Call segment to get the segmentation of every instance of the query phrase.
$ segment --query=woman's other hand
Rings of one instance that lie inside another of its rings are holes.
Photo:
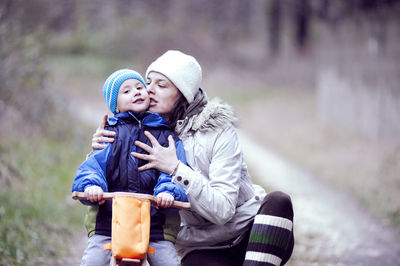
[[[88,200],[92,202],[98,202],[100,205],[104,203],[105,201],[103,198],[103,191],[101,187],[94,185],[92,186],[87,186],[85,189],[85,195],[87,199]]]
[[[157,169],[162,172],[169,174],[175,169],[179,161],[176,154],[175,142],[170,134],[168,138],[169,146],[165,147],[161,146],[155,137],[149,132],[145,130],[145,135],[147,136],[153,146],[151,147],[146,144],[139,141],[135,141],[135,145],[145,150],[149,154],[143,154],[135,152],[130,153],[136,158],[148,161],[148,163],[138,168],[140,172],[141,171],[153,168]]]
[[[160,207],[164,207],[165,208],[170,207],[172,206],[174,202],[174,198],[171,194],[166,192],[161,192],[163,193],[159,193],[156,197],[157,201],[157,205]]]
[[[115,132],[113,131],[106,130],[104,129],[106,124],[107,124],[108,115],[104,113],[103,119],[101,123],[94,134],[93,133],[92,144],[92,149],[94,150],[99,149],[103,149],[108,145],[106,144],[101,144],[104,143],[112,143],[114,140]]]

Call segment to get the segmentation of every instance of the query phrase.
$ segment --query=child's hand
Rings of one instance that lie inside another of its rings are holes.
[[[103,198],[103,191],[101,187],[97,186],[93,185],[95,186],[89,186],[85,188],[85,195],[87,199],[88,200],[92,202],[98,202],[99,204],[100,205],[104,203],[105,201]]]
[[[160,207],[162,207],[166,208],[172,206],[174,202],[174,198],[171,194],[166,192],[161,192],[163,193],[159,193],[156,197],[157,201],[157,205]]]

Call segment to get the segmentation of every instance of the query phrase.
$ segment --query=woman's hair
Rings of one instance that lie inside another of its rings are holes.
[[[180,91],[179,92],[180,96],[178,100],[176,101],[172,110],[168,115],[168,122],[172,129],[175,129],[176,124],[178,120],[183,120],[185,117],[186,111],[189,105],[188,101],[186,99]]]

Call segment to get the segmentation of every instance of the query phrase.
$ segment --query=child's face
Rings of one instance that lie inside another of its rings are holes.
[[[143,84],[139,81],[135,79],[129,79],[124,81],[121,85],[119,89],[117,101],[117,109],[120,113],[124,112],[131,111],[135,113],[139,113],[148,109],[150,101],[148,93],[146,89]]]

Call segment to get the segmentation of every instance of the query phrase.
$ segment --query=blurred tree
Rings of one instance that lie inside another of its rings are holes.
[[[309,31],[311,15],[311,9],[310,5],[309,0],[291,0],[295,2],[293,2],[293,7],[294,15],[293,13],[294,29],[295,34],[294,39],[296,48],[302,53],[306,50],[306,47],[309,41]]]
[[[29,2],[13,0],[8,0],[0,2],[0,91],[0,120],[7,119],[7,115],[13,114],[13,117],[21,117],[25,123],[35,124],[45,121],[45,117],[50,114],[52,108],[51,93],[47,90],[46,83],[46,75],[42,60],[44,44],[43,28],[47,18],[42,9]],[[38,5],[43,4],[43,1],[38,1]]]
[[[234,12],[235,6],[237,1],[222,0],[220,1],[215,1],[212,8],[213,14],[212,18],[214,22],[213,27],[214,36],[219,43],[224,45],[225,49],[228,46],[232,36],[232,31],[234,31],[234,25],[237,25],[234,20]]]
[[[267,21],[269,30],[268,38],[269,38],[270,51],[270,55],[275,56],[279,54],[281,42],[281,37],[282,9],[282,2],[279,0],[273,0],[268,4],[270,5],[266,5],[266,13],[268,18],[269,16],[269,20]]]
[[[325,6],[318,6],[324,10],[320,18],[324,21],[328,21],[327,28],[325,24],[319,28],[318,37],[314,42],[314,51],[318,60],[316,72],[319,116],[322,120],[333,124],[350,128],[359,131],[373,139],[395,139],[400,132],[400,89],[399,62],[400,50],[398,45],[400,38],[398,31],[400,24],[400,1],[357,0],[349,1],[335,1]]]

